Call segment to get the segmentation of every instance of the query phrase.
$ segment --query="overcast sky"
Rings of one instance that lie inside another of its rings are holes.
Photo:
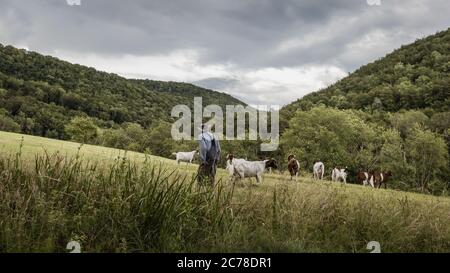
[[[381,0],[381,5],[376,5],[379,0],[172,0],[81,0],[80,6],[69,6],[66,0],[0,0],[0,42],[58,57],[68,61],[94,67],[100,70],[116,73],[126,77],[190,82],[228,93],[250,104],[284,105],[332,83],[365,64],[383,56],[402,45],[450,27],[450,0]]]

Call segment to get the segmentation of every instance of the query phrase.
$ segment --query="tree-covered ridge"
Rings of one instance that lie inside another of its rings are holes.
[[[390,186],[400,189],[431,192],[446,195],[450,186],[450,163],[449,159],[450,143],[450,28],[409,45],[404,46],[383,58],[362,67],[338,82],[324,89],[306,96],[282,109],[280,119],[282,131],[281,142],[281,152],[285,158],[290,154],[295,154],[306,169],[311,169],[312,160],[322,160],[328,168],[347,166],[350,171],[350,177],[354,179],[357,171],[388,170],[396,174]]]
[[[189,99],[189,105],[192,104],[194,97],[202,97],[204,106],[213,104],[222,106],[229,105],[246,105],[245,103],[225,93],[214,91],[207,89],[201,88],[192,84],[187,83],[173,82],[168,82],[149,80],[131,80],[134,82],[141,85],[146,89],[164,93],[172,95],[180,96]]]
[[[0,44],[0,114],[14,120],[17,124],[21,125],[21,132],[65,139],[64,126],[75,116],[88,116],[97,120],[98,125],[108,127],[127,122],[135,122],[146,128],[163,121],[171,121],[170,112],[173,106],[180,104],[192,105],[194,96],[202,96],[205,104],[213,103],[221,105],[234,104],[245,104],[226,94],[204,89],[191,84],[142,80],[129,80],[114,74],[100,72],[95,69],[62,61],[56,58],[22,50]]]
[[[417,41],[412,44],[404,46],[383,58],[362,67],[338,82],[318,92],[310,94],[287,106],[283,110],[285,116],[289,116],[298,109],[307,110],[316,105],[324,105],[341,109],[381,110],[395,112],[404,109],[428,109],[439,112],[450,110],[450,29]]]

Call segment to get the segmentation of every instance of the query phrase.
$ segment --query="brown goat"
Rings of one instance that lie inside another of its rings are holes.
[[[376,188],[381,188],[382,185],[384,185],[384,188],[387,189],[387,183],[390,179],[392,177],[392,173],[391,171],[383,172],[376,171],[371,174],[371,177],[373,177],[374,183]]]
[[[298,161],[295,156],[295,155],[290,154],[288,158],[288,170],[291,176],[291,180],[293,180],[294,175],[297,178],[300,172],[300,165]]]

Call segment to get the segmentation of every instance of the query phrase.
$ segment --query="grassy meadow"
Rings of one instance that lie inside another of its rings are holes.
[[[367,244],[372,241],[380,242],[382,252],[450,252],[450,198],[387,190],[377,190],[356,185],[312,181],[310,174],[303,171],[304,176],[294,183],[286,174],[267,174],[261,186],[246,179],[234,185],[228,183],[225,170],[219,170],[220,183],[213,189],[195,184],[196,165],[177,164],[172,160],[132,152],[16,134],[0,132],[0,252],[68,252],[66,246],[69,241],[79,241],[83,252],[321,252],[368,253]]]

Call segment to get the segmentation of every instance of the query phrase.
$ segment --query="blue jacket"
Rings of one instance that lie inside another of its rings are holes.
[[[200,134],[198,140],[199,138],[199,154],[201,162],[202,163],[206,163],[209,165],[215,165],[219,163],[221,152],[220,143],[218,139],[214,137],[214,135],[208,132],[203,132],[205,133]]]

